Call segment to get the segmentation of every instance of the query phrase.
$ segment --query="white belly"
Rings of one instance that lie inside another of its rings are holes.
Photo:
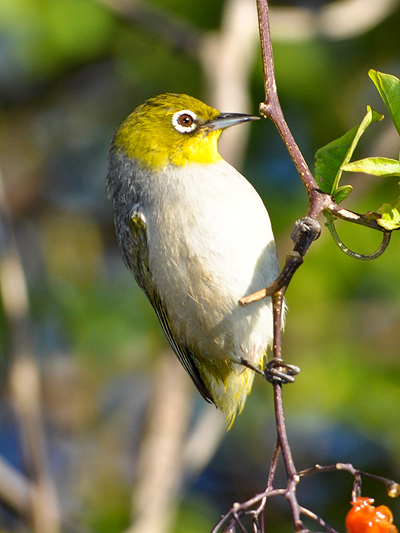
[[[150,211],[144,211],[147,223],[150,268],[154,283],[168,312],[173,336],[181,343],[194,348],[203,357],[217,361],[225,360],[234,361],[242,357],[258,364],[272,340],[272,319],[271,302],[268,298],[244,308],[237,303],[240,298],[269,285],[279,275],[279,266],[269,218],[261,199],[249,182],[227,163],[223,161],[214,165],[188,165],[158,178],[163,184]]]

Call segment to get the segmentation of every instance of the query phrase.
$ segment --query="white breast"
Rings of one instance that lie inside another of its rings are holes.
[[[244,308],[238,305],[238,299],[268,285],[279,275],[279,266],[269,216],[258,194],[246,179],[227,163],[223,161],[214,165],[189,165],[178,169],[168,170],[156,179],[161,181],[161,186],[148,191],[152,199],[151,206],[144,212],[148,226],[150,268],[154,283],[168,311],[172,329],[175,337],[187,346],[194,346],[206,357],[217,360],[244,357],[252,361],[259,360],[272,340],[272,315],[270,298]]]

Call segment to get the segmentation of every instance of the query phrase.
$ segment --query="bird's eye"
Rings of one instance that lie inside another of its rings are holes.
[[[183,114],[179,116],[178,121],[180,125],[184,127],[191,126],[193,122],[193,117],[187,114]]]
[[[189,133],[193,131],[197,128],[197,116],[192,111],[188,110],[182,110],[174,114],[172,118],[172,124],[175,129],[181,133]]]

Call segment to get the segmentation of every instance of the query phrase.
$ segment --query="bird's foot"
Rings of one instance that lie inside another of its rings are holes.
[[[321,232],[321,228],[319,222],[309,217],[304,217],[304,218],[297,220],[294,225],[291,235],[293,242],[296,242],[298,237],[300,233],[307,233],[311,243],[319,237]]]
[[[265,378],[272,383],[293,383],[295,380],[294,376],[300,372],[300,368],[294,365],[286,364],[282,359],[274,358],[267,362],[267,364],[264,373]]]

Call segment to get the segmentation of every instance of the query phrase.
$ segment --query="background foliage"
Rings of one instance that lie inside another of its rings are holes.
[[[226,3],[213,0],[155,0],[138,4],[144,9],[130,21],[116,12],[111,1],[77,0],[2,0],[0,4],[0,167],[28,285],[38,362],[43,379],[43,411],[49,446],[49,461],[63,506],[78,522],[95,531],[111,533],[127,529],[131,521],[131,494],[138,478],[138,453],[159,355],[168,347],[152,311],[122,263],[115,242],[111,208],[104,191],[108,143],[115,128],[143,99],[162,92],[185,92],[213,104],[199,56],[193,52],[204,34],[218,32]],[[373,262],[357,262],[341,253],[325,229],[287,291],[288,315],[283,347],[285,360],[302,368],[295,385],[284,388],[288,427],[298,468],[316,463],[353,462],[356,467],[395,479],[400,477],[400,247],[397,233],[385,255]],[[283,31],[277,17],[274,50],[278,88],[286,118],[310,166],[315,152],[322,145],[338,137],[362,119],[367,103],[384,114],[384,107],[366,72],[371,68],[400,76],[400,6],[392,0],[385,16],[364,29],[343,35],[335,24],[324,34],[317,25],[317,16],[336,1],[272,1],[275,13],[288,16],[295,7],[296,32]],[[256,378],[254,391],[232,430],[224,435],[213,458],[201,473],[183,475],[178,493],[180,503],[172,531],[206,532],[233,503],[263,490],[275,435],[272,423],[272,396],[269,386]],[[270,123],[254,123],[242,171],[257,188],[270,211],[281,260],[290,249],[289,237],[294,221],[305,213],[307,198],[283,144]],[[16,468],[25,472],[18,422],[8,386],[8,373],[12,361],[7,316],[0,312],[1,395],[0,400],[0,455]],[[304,481],[304,503],[343,531],[352,482],[341,473]],[[399,196],[397,181],[349,174],[349,182],[356,188],[345,206],[363,213]],[[357,159],[374,155],[398,158],[398,138],[388,118],[370,127],[357,150]],[[345,244],[364,254],[375,249],[380,237],[366,229],[337,224]],[[249,89],[254,113],[263,96],[261,61],[256,55]],[[189,427],[207,407],[188,385]],[[288,530],[284,506],[277,500],[270,517],[275,531]],[[5,507],[0,514],[3,531],[21,530],[21,523]],[[365,493],[387,504],[383,488],[369,483]],[[177,31],[168,23],[177,24],[189,41],[176,40]],[[390,503],[398,523],[400,508]],[[308,26],[301,26],[308,13]]]

